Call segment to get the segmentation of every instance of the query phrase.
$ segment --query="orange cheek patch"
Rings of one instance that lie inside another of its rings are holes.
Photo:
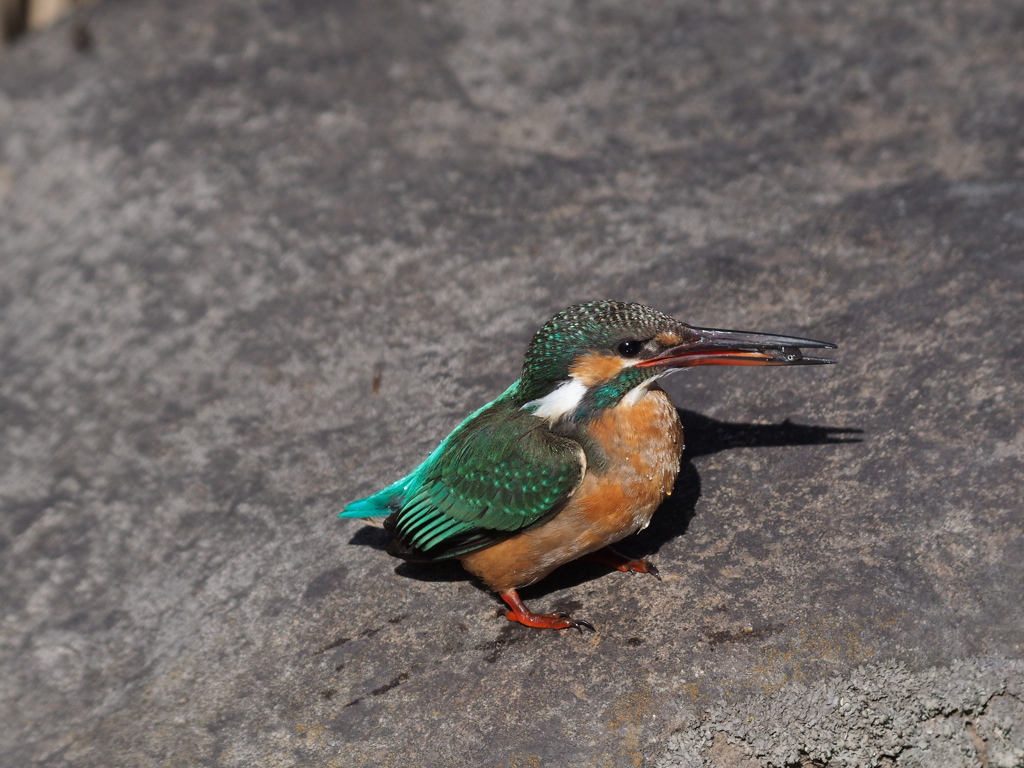
[[[612,355],[596,354],[590,354],[578,358],[569,369],[571,375],[588,387],[604,383],[615,377],[625,366],[625,362],[620,358]]]
[[[660,333],[656,337],[656,341],[665,346],[674,346],[680,344],[683,340],[679,334],[673,332],[665,331]]]

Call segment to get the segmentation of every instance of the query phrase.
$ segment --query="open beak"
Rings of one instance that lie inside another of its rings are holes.
[[[657,357],[637,363],[638,367],[662,366],[668,368],[681,368],[702,365],[800,365],[833,364],[836,360],[820,357],[805,356],[801,348],[824,349],[837,349],[835,344],[802,338],[751,332],[712,329],[690,328],[699,338],[670,348]]]

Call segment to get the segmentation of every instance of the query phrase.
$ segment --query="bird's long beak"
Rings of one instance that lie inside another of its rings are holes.
[[[657,357],[637,363],[637,367],[662,366],[668,368],[679,368],[703,365],[802,365],[831,364],[837,361],[828,358],[805,356],[801,348],[836,349],[834,344],[802,338],[752,332],[711,329],[692,328],[699,338],[670,348]]]

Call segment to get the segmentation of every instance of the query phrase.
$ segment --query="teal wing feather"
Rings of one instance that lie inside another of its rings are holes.
[[[487,546],[545,520],[558,511],[581,482],[585,469],[584,452],[577,442],[552,434],[540,418],[511,407],[501,399],[474,414],[454,431],[416,471],[391,486],[346,508],[345,516],[363,516],[361,509],[376,508],[378,515],[393,511],[385,525],[396,534],[391,553],[407,558],[429,560],[451,558]]]
[[[369,496],[347,504],[339,516],[345,518],[365,518],[386,517],[401,509],[409,489],[417,487],[417,481],[445,452],[449,444],[482,414],[500,405],[513,394],[518,382],[511,386],[497,399],[470,414],[427,458],[418,468],[404,478]]]
[[[574,442],[550,433],[539,419],[527,413],[515,412],[492,415],[484,413],[466,427],[429,466],[425,466],[399,509],[386,524],[396,534],[395,554],[424,559],[450,558],[479,549],[540,522],[557,512],[583,479],[585,464],[582,448]]]

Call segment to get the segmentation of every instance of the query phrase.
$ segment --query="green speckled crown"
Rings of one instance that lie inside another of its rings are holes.
[[[521,395],[526,401],[540,396],[550,389],[552,383],[567,379],[572,361],[587,351],[609,349],[622,340],[652,338],[662,331],[678,325],[678,321],[667,315],[642,304],[608,300],[602,300],[573,305],[559,312],[536,333],[526,353],[521,379]]]

